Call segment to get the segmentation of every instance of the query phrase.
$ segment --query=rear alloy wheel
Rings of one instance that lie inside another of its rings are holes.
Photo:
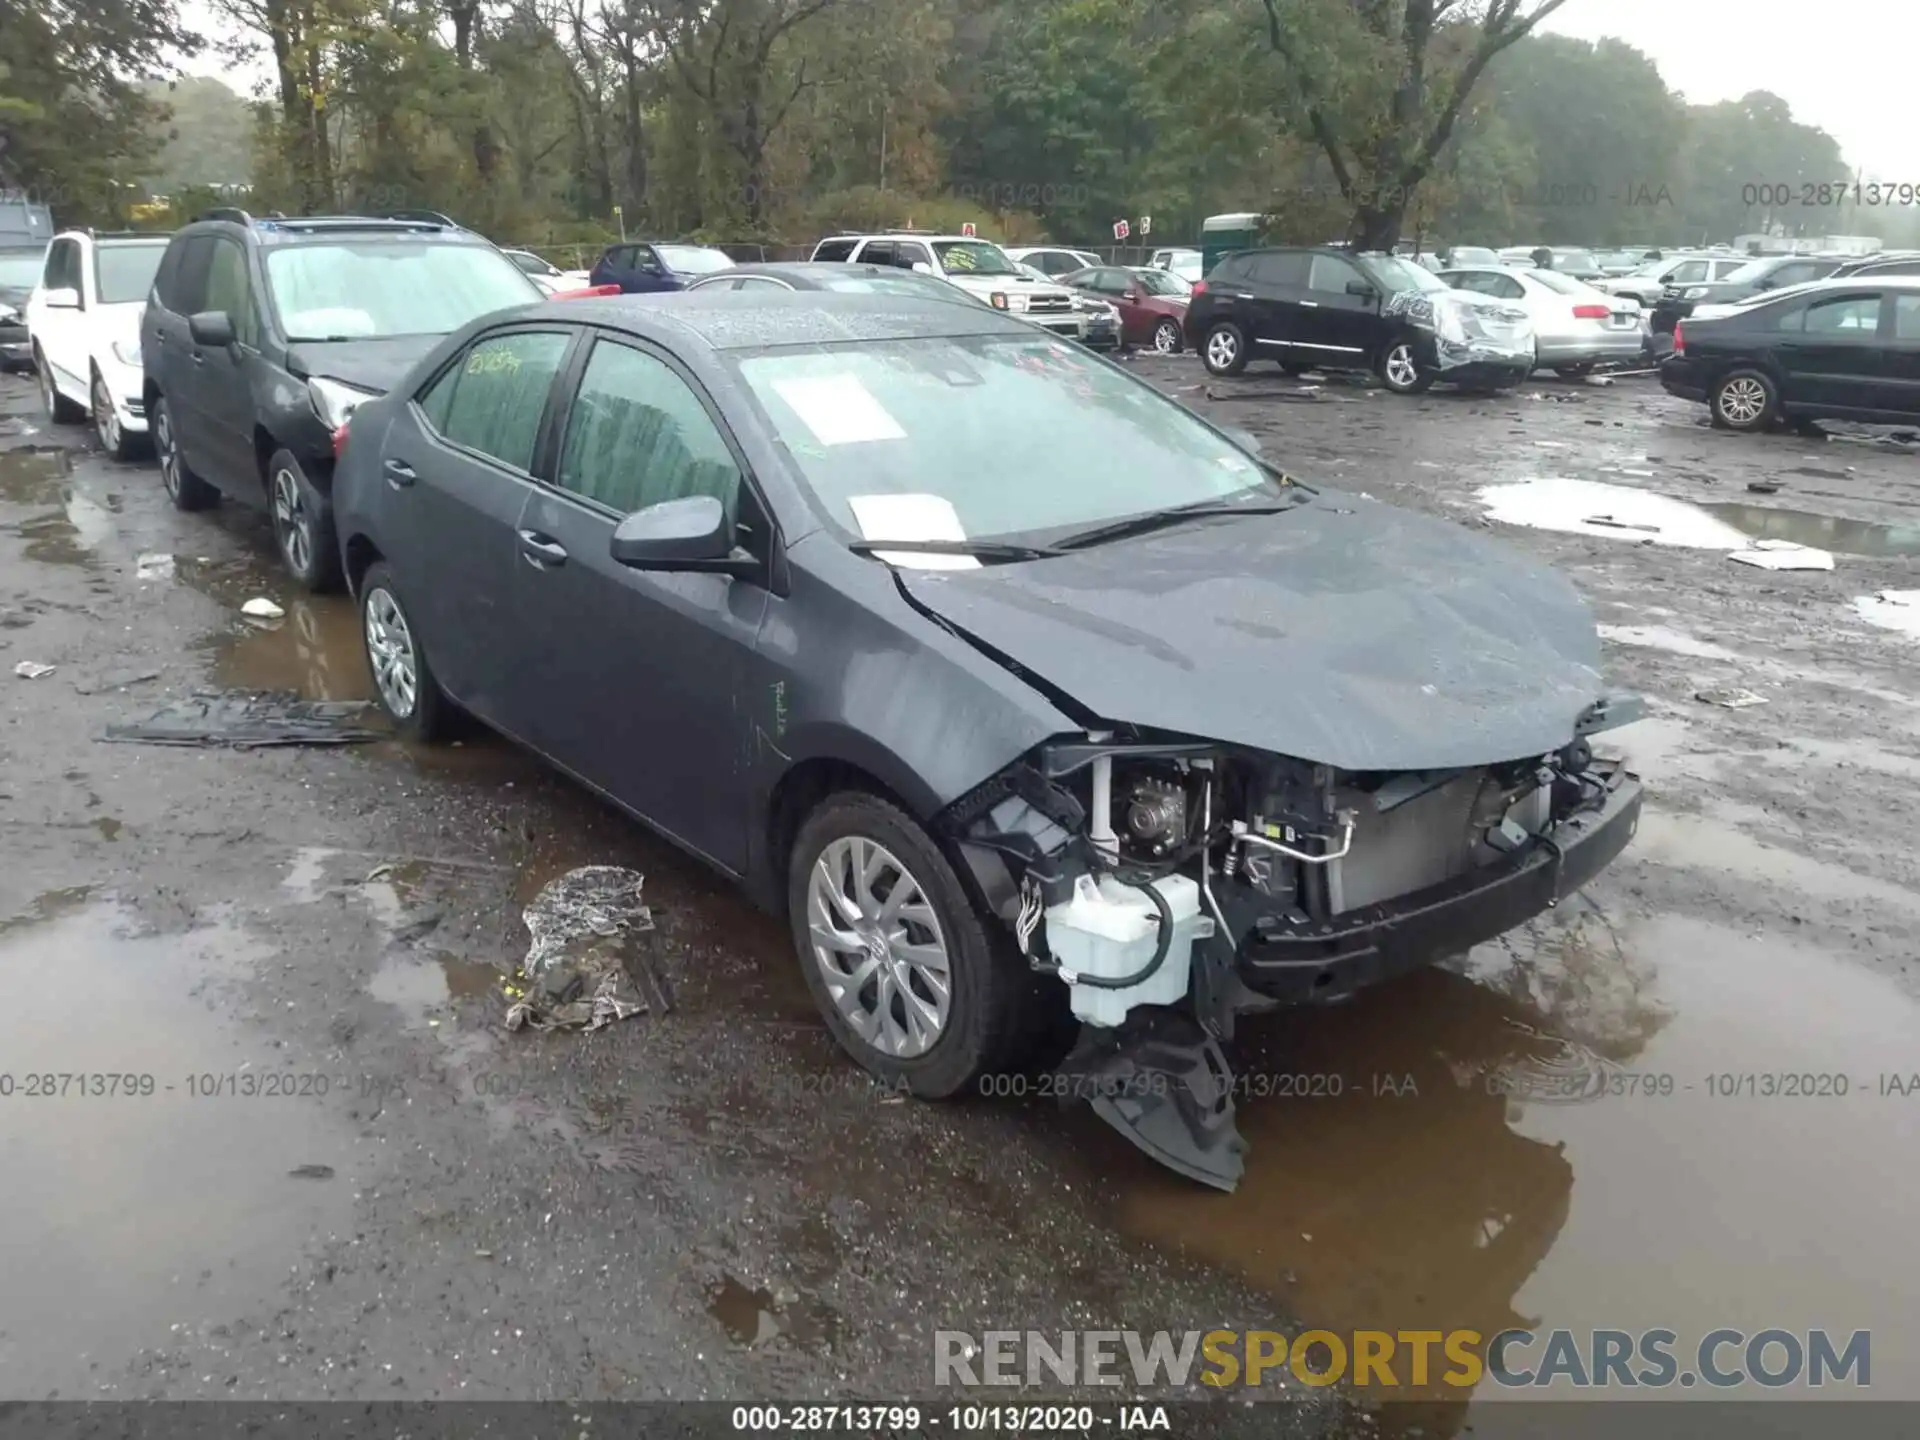
[[[169,403],[164,396],[156,396],[151,408],[152,435],[165,489],[175,508],[186,512],[207,508],[217,502],[219,494],[212,486],[188,467],[181,453]]]
[[[1436,378],[1433,373],[1423,370],[1418,361],[1412,342],[1404,339],[1391,343],[1381,357],[1378,368],[1380,380],[1392,393],[1408,395],[1422,393],[1430,387]]]
[[[449,706],[430,669],[387,564],[374,563],[362,580],[360,602],[363,640],[378,702],[403,737],[422,742],[431,741],[444,730]]]
[[[1152,338],[1153,347],[1159,354],[1166,355],[1178,354],[1182,350],[1183,340],[1181,328],[1172,318],[1164,318],[1156,324]]]
[[[127,434],[121,424],[104,378],[96,372],[94,376],[91,391],[91,405],[95,430],[103,449],[115,459],[124,461],[136,458],[141,448],[140,437]]]
[[[86,418],[85,411],[62,394],[56,385],[52,368],[37,345],[33,351],[34,364],[38,373],[40,393],[43,407],[50,420],[55,423],[78,423]]]
[[[1235,376],[1244,371],[1247,361],[1245,337],[1238,326],[1228,322],[1220,322],[1211,327],[1206,334],[1202,347],[1203,364],[1209,373],[1219,376]]]
[[[934,841],[911,817],[878,796],[850,790],[830,796],[811,813],[795,838],[788,866],[788,915],[807,984],[834,1038],[858,1063],[882,1080],[932,1100],[960,1095],[988,1073],[1019,1065],[1032,1054],[1037,1022],[1048,1011],[1031,973],[997,925],[991,934],[955,871]]]
[[[269,461],[267,482],[275,537],[285,566],[293,579],[309,592],[320,593],[337,588],[340,577],[340,561],[329,501],[310,481],[299,461],[288,450],[278,450]]]
[[[1763,373],[1753,370],[1736,370],[1722,378],[1715,387],[1711,399],[1713,419],[1720,425],[1737,431],[1750,432],[1762,430],[1770,424],[1776,410],[1777,394],[1771,380]]]

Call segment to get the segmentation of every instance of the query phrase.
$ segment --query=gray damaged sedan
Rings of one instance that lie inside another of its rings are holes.
[[[1278,1005],[1327,1002],[1502,933],[1567,897],[1618,855],[1638,823],[1640,782],[1590,750],[1589,736],[1635,718],[1638,702],[1606,693],[1590,614],[1553,572],[1452,525],[1289,479],[1238,441],[1105,361],[992,311],[903,297],[739,292],[630,300],[565,300],[495,315],[447,338],[395,391],[355,412],[335,486],[340,538],[381,703],[404,735],[430,738],[457,708],[526,746],[786,914],[810,991],[838,1042],[875,1075],[929,1099],[957,1096],[1041,1067],[1162,1163],[1226,1189],[1243,1169],[1228,1055],[1237,1015]]]

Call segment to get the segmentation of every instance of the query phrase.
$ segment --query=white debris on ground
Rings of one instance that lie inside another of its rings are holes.
[[[643,877],[639,872],[616,866],[586,866],[568,872],[545,885],[522,915],[532,941],[520,967],[517,985],[508,987],[513,999],[505,1021],[508,1030],[597,1029],[611,1022],[644,1012],[648,1008],[626,968],[624,951],[630,935],[653,929],[650,911],[641,900]]]
[[[13,667],[15,675],[25,679],[38,679],[54,672],[55,666],[38,662],[22,660]]]
[[[247,601],[241,608],[241,613],[247,617],[259,619],[278,619],[284,617],[286,611],[279,605],[270,599],[263,597],[256,597]]]
[[[1858,614],[1871,624],[1920,638],[1920,590],[1882,590],[1871,596],[1857,597],[1853,603]]]
[[[1701,549],[1746,550],[1752,543],[1746,534],[1691,504],[1646,490],[1572,478],[1546,477],[1480,488],[1478,496],[1494,521],[1528,528]]]
[[[173,577],[175,570],[175,557],[169,553],[146,553],[138,556],[136,560],[136,578],[140,580],[164,579]]]
[[[1752,542],[1749,548],[1733,552],[1727,557],[1732,561],[1769,570],[1807,570],[1832,571],[1835,567],[1834,556],[1829,552],[1790,541],[1773,539],[1761,539]]]
[[[1695,692],[1695,700],[1729,709],[1742,709],[1769,703],[1766,698],[1752,691],[1735,687],[1715,687]]]

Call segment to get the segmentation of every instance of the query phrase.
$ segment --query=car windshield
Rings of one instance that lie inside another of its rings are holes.
[[[1430,292],[1447,290],[1452,287],[1428,269],[1397,257],[1385,256],[1369,257],[1369,263],[1387,292],[1410,291]]]
[[[1018,269],[999,247],[989,242],[967,239],[954,241],[934,241],[933,247],[945,271],[955,274],[984,275],[1011,275],[1019,273]]]
[[[705,274],[733,268],[736,263],[723,252],[709,247],[668,244],[654,247],[665,265],[671,270],[681,273]]]
[[[1631,273],[1634,278],[1663,278],[1667,271],[1686,258],[1669,255],[1662,259],[1647,262]]]
[[[1577,249],[1557,249],[1552,251],[1555,267],[1565,270],[1583,270],[1592,271],[1600,268],[1591,252]]]
[[[42,272],[46,250],[42,247],[30,250],[0,251],[0,288],[14,288],[31,289],[39,280]]]
[[[1482,247],[1455,247],[1449,253],[1449,263],[1455,266],[1482,265],[1498,263],[1498,256],[1495,251]]]
[[[113,304],[144,301],[151,291],[155,275],[167,246],[165,239],[151,242],[127,244],[95,244],[94,255],[96,290],[100,304]]]
[[[1141,287],[1148,295],[1178,297],[1185,297],[1191,293],[1191,285],[1173,272],[1165,270],[1146,269],[1134,273]]]
[[[1240,448],[1154,389],[1067,344],[1042,336],[984,335],[745,353],[733,362],[822,510],[841,528],[871,541],[1039,538],[1167,508],[1293,494]]]
[[[386,240],[293,245],[271,248],[267,261],[268,287],[283,330],[292,342],[444,334],[495,310],[543,301],[544,293],[511,261],[490,246],[419,240]]]
[[[555,268],[542,258],[530,252],[522,251],[505,252],[523,272],[533,275],[546,275],[552,273]]]
[[[1731,283],[1746,283],[1763,278],[1773,270],[1780,262],[1771,258],[1753,260],[1740,266],[1721,277],[1725,281]]]

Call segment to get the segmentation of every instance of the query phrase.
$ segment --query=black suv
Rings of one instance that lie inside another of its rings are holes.
[[[1325,247],[1254,249],[1225,256],[1194,288],[1185,321],[1185,337],[1212,375],[1237,375],[1254,358],[1272,359],[1291,375],[1316,370],[1370,371],[1395,393],[1421,393],[1439,379],[1484,389],[1517,386],[1535,367],[1535,343],[1527,312],[1515,305],[1451,287],[1423,266],[1391,255]]]
[[[240,210],[216,210],[176,232],[164,254],[141,326],[145,405],[167,493],[181,510],[201,509],[224,494],[269,510],[282,559],[295,580],[308,590],[328,590],[340,579],[331,508],[331,470],[347,420],[359,403],[382,394],[447,333],[492,311],[543,301],[544,295],[510,259],[480,235],[426,221],[339,217],[254,219]]]

